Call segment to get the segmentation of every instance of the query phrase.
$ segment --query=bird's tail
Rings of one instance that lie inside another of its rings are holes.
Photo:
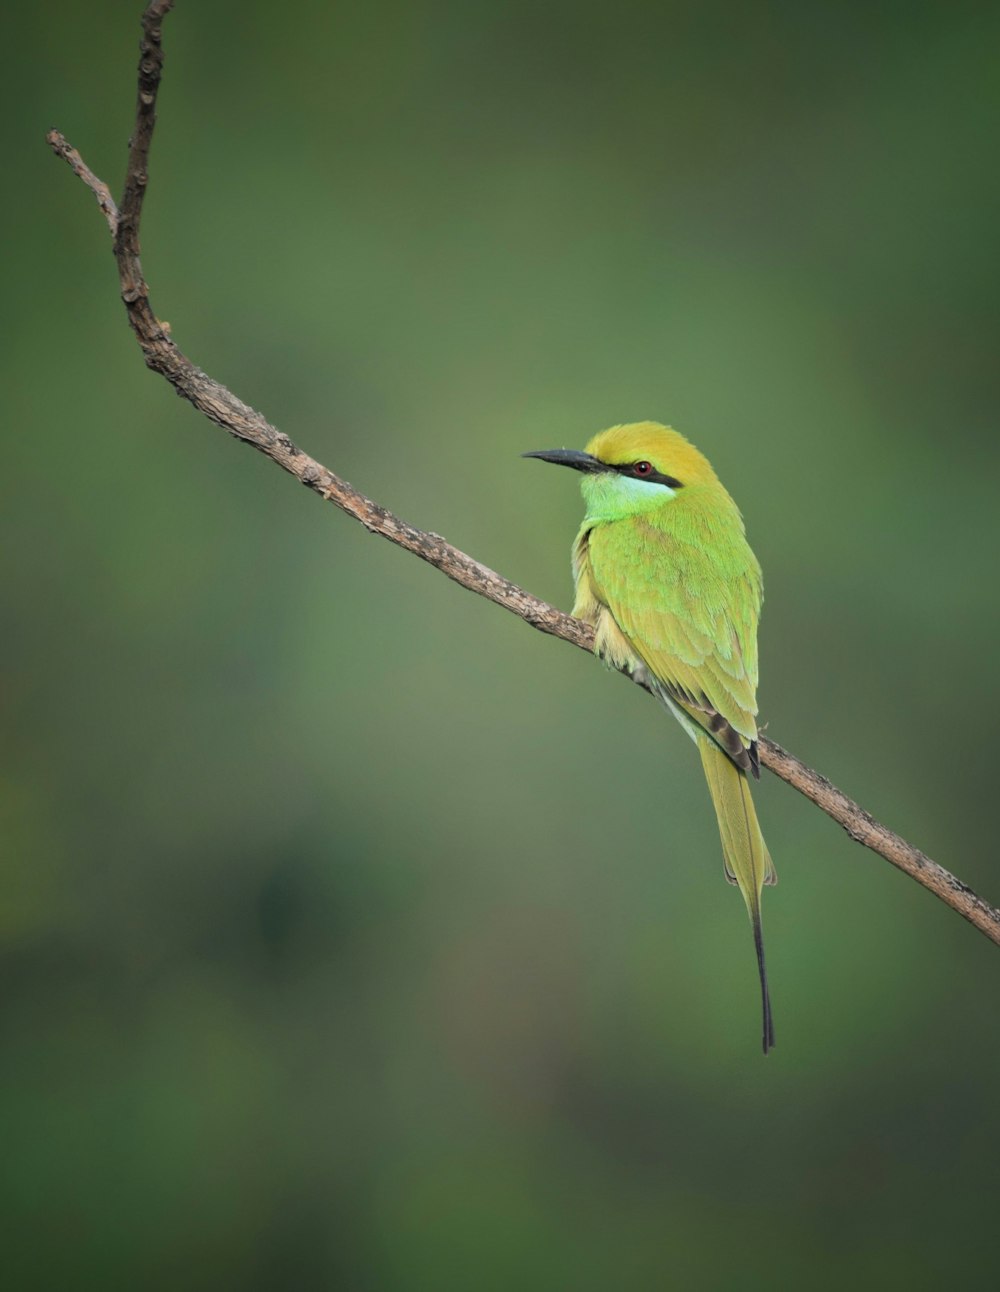
[[[763,1048],[765,1055],[774,1044],[774,1034],[767,979],[761,923],[761,887],[776,883],[776,874],[759,826],[747,779],[708,735],[702,735],[697,741],[709,789],[718,819],[727,879],[738,885],[746,903],[752,926],[761,987],[763,1018]]]

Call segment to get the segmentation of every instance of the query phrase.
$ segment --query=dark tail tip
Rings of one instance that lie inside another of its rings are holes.
[[[753,932],[761,989],[763,1023],[762,1034],[762,1048],[765,1055],[775,1046],[775,1038],[772,1013],[768,985],[760,915],[758,911],[753,919]]]

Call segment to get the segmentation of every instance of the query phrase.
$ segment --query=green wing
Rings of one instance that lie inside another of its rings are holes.
[[[590,531],[588,548],[594,589],[667,696],[716,741],[742,770],[756,772],[757,624],[762,597],[760,568],[744,536],[736,509],[732,518],[720,526],[717,517],[708,531],[694,517],[681,534],[637,516],[596,526]]]

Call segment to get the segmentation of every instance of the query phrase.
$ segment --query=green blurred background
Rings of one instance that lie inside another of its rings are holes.
[[[118,300],[108,236],[90,196],[43,143],[56,124],[118,191],[131,121],[140,3],[55,1],[5,12],[2,552],[2,1169],[5,1283],[12,1288],[662,1289],[992,1286],[996,1273],[1000,950],[766,773],[757,802],[782,881],[765,908],[779,1048],[762,1059],[752,943],[739,897],[727,887],[700,765],[683,733],[639,691],[354,525],[200,418],[142,365]],[[741,505],[767,580],[760,700],[769,732],[990,898],[1000,899],[995,843],[997,685],[1000,9],[982,4],[328,3],[180,3],[165,25],[167,65],[142,243],[154,307],[191,357],[359,488],[561,606],[571,604],[568,552],[580,511],[575,479],[518,459],[522,449],[579,444],[605,424],[650,417],[674,423],[705,450]]]

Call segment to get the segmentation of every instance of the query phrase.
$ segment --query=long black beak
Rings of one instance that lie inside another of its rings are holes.
[[[582,451],[567,449],[554,449],[552,450],[525,452],[521,456],[527,458],[537,458],[554,464],[566,466],[576,470],[588,473],[594,473],[607,470],[607,465],[594,457]]]

